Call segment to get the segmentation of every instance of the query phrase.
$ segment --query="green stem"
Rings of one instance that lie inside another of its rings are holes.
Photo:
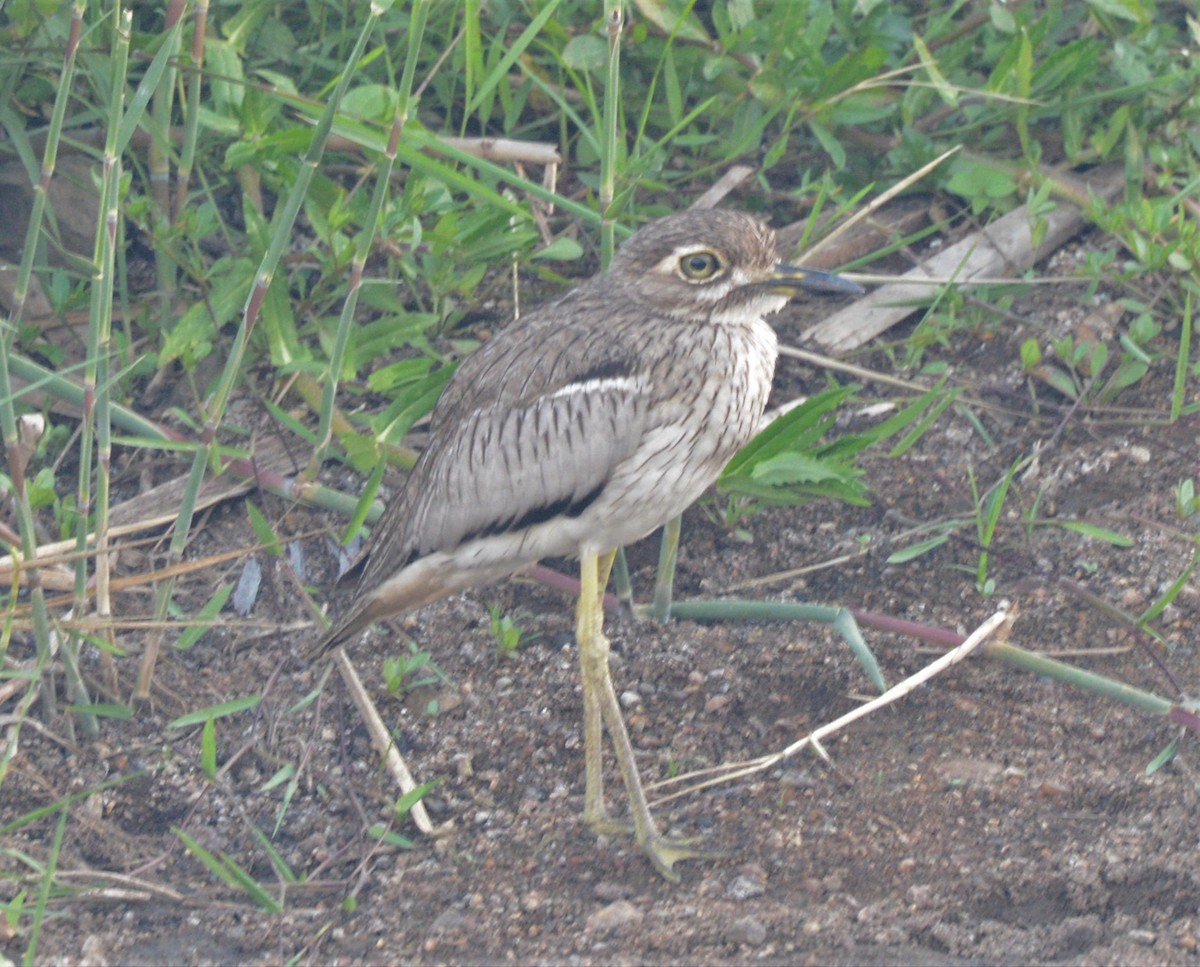
[[[608,40],[608,55],[606,84],[604,92],[602,146],[599,199],[601,222],[601,264],[604,269],[610,264],[615,247],[615,213],[613,209],[616,170],[618,159],[620,104],[620,44],[624,23],[623,0],[605,0],[604,10]]]
[[[654,600],[649,613],[652,618],[659,621],[666,621],[672,614],[673,583],[676,570],[681,527],[681,516],[675,516],[664,524],[662,535],[656,577]]]
[[[1095,694],[1150,713],[1162,715],[1170,713],[1175,706],[1171,701],[1134,687],[1003,642],[987,644],[983,650],[985,654],[1006,664],[1069,684]]]

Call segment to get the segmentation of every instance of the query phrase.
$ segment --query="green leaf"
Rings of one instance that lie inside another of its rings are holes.
[[[699,19],[692,11],[693,4],[678,0],[634,0],[635,5],[643,16],[665,34],[707,46],[711,46],[712,40]]]
[[[211,353],[216,333],[239,313],[250,290],[253,279],[254,266],[248,259],[219,259],[210,271],[210,277],[214,282],[205,298],[196,301],[179,319],[165,335],[159,358],[160,368],[179,358],[189,370]]]
[[[918,398],[874,431],[873,439],[881,440],[903,429],[908,430],[889,452],[888,456],[893,458],[902,455],[915,445],[938,418],[960,395],[960,389],[942,390],[940,386],[934,390]]]
[[[473,97],[463,110],[463,114],[468,116],[474,114],[482,100],[489,95],[498,84],[505,83],[510,70],[537,37],[558,8],[560,0],[550,0],[529,23],[519,36],[506,45],[505,53],[492,68],[487,77],[481,81]]]
[[[784,453],[758,463],[752,470],[751,478],[763,484],[782,485],[797,483],[814,483],[842,477],[831,464],[800,453]]]
[[[969,201],[974,214],[979,214],[1005,200],[1016,199],[1018,188],[1017,183],[1005,170],[995,165],[959,155],[950,164],[950,176],[944,185],[947,190]]]
[[[278,786],[291,780],[296,774],[296,766],[290,763],[287,763],[279,768],[260,788],[259,792],[263,793],[268,792]]]
[[[98,703],[87,705],[67,705],[64,710],[70,713],[112,718],[122,720],[128,720],[133,718],[133,712],[130,706],[121,704],[109,703]]]
[[[280,879],[286,883],[293,884],[299,883],[299,879],[284,858],[264,832],[256,826],[250,825],[250,831],[255,840],[267,855]]]
[[[262,305],[260,324],[266,333],[272,361],[277,368],[292,366],[311,358],[311,354],[297,332],[293,304],[287,289],[287,278],[280,276],[274,279],[268,289]]]
[[[245,87],[245,78],[242,59],[234,46],[218,38],[209,36],[206,40],[204,47],[205,68],[211,78],[209,82],[212,96],[211,104],[218,115],[229,117],[240,115]],[[248,3],[243,9],[256,6]]]
[[[564,236],[559,236],[548,245],[537,251],[532,255],[532,259],[539,260],[574,261],[582,257],[583,253],[583,248],[577,240]]]
[[[945,104],[953,108],[957,108],[958,102],[957,92],[942,73],[923,39],[918,35],[914,34],[912,38],[913,45],[923,68],[929,76],[931,82]]]
[[[1200,549],[1197,549],[1189,565],[1163,594],[1148,607],[1143,614],[1139,616],[1137,622],[1139,626],[1143,628],[1160,615],[1175,599],[1188,582],[1200,561]]]
[[[186,651],[192,647],[210,630],[210,626],[224,606],[233,590],[233,583],[223,583],[199,611],[196,616],[197,624],[187,627],[180,635],[176,643],[176,648],[181,651]]]
[[[416,787],[398,798],[393,807],[393,812],[397,819],[402,819],[408,816],[413,806],[424,797],[424,795],[439,784],[439,780],[432,780]]]
[[[198,724],[202,724],[210,718],[214,719],[232,715],[254,708],[261,702],[261,695],[248,695],[194,711],[181,716],[167,724],[168,728],[176,729],[191,727]]]
[[[258,906],[266,912],[277,914],[282,912],[282,906],[264,887],[255,880],[232,859],[223,853],[217,855],[206,849],[180,828],[172,826],[172,831],[182,840],[187,848],[219,879],[231,888],[240,889],[247,893]]]
[[[1026,340],[1021,344],[1020,351],[1021,362],[1023,369],[1027,371],[1031,370],[1041,362],[1042,358],[1040,347],[1036,339],[1031,338]]]
[[[1013,34],[1016,29],[1015,19],[1011,11],[1001,3],[989,3],[988,8],[991,21],[994,28],[999,32],[1005,34]]]
[[[924,555],[946,543],[952,535],[948,532],[910,546],[892,554],[886,559],[886,563],[891,564],[905,563]]]
[[[282,554],[280,539],[263,513],[252,500],[246,499],[245,505],[251,526],[258,542],[272,555],[278,557]]]
[[[1145,768],[1145,775],[1150,776],[1174,759],[1177,755],[1180,743],[1180,738],[1176,735],[1168,744]]]
[[[367,829],[367,835],[381,843],[400,849],[411,850],[415,848],[415,843],[409,838],[379,823],[375,823]]]
[[[1088,5],[1104,14],[1133,23],[1144,24],[1151,22],[1154,15],[1140,0],[1087,0]]]
[[[201,770],[204,775],[211,780],[216,779],[217,767],[217,748],[215,719],[210,717],[205,721],[201,735]]]
[[[389,123],[397,105],[397,94],[394,88],[380,84],[364,84],[347,92],[342,102],[342,110],[347,114],[363,119],[385,123]]]
[[[604,68],[608,57],[608,48],[606,42],[597,35],[589,33],[575,36],[567,43],[562,53],[563,63],[572,70],[587,71],[599,71]]]
[[[1070,520],[1056,521],[1054,522],[1065,529],[1090,538],[1096,539],[1117,547],[1131,547],[1135,544],[1134,540],[1124,535],[1084,521]]]
[[[824,418],[842,402],[856,392],[858,387],[851,385],[830,390],[812,397],[779,417],[757,435],[729,462],[722,476],[751,476],[753,466],[759,462],[789,450],[798,450],[817,441],[832,424]]]
[[[814,119],[809,119],[809,125],[810,129],[828,155],[835,168],[841,169],[845,167],[847,158],[845,149],[829,128]]]
[[[116,155],[123,154],[135,132],[141,124],[146,107],[157,88],[168,66],[176,55],[178,50],[178,39],[186,18],[180,18],[167,34],[162,37],[158,51],[143,75],[134,94],[120,120],[115,146]]]
[[[378,456],[375,450],[374,464],[367,463],[361,464],[355,462],[354,455],[347,448],[347,455],[353,466],[372,465],[371,474],[343,532],[341,540],[343,545],[348,545],[363,526],[371,512],[375,502],[375,498],[382,481],[387,465],[386,461]]]
[[[381,441],[399,443],[412,424],[430,411],[441,394],[453,371],[453,367],[441,367],[415,383],[405,392],[399,395],[389,407],[371,421],[376,438]]]
[[[1058,367],[1045,364],[1037,369],[1037,374],[1048,384],[1064,396],[1070,399],[1075,399],[1078,395],[1079,389],[1074,379],[1066,372]]]

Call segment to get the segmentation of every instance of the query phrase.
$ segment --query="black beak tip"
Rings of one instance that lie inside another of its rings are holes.
[[[798,266],[780,263],[776,267],[772,277],[766,284],[780,293],[796,293],[802,290],[837,295],[861,295],[866,291],[861,285],[835,273],[808,269]]]
[[[846,295],[861,295],[866,291],[862,286],[853,281],[833,273],[811,270],[797,269],[798,283],[801,287],[810,291]]]

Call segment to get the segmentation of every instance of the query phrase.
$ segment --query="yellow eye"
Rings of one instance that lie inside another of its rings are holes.
[[[679,270],[684,279],[691,282],[704,282],[713,278],[723,270],[723,264],[720,258],[716,253],[707,250],[689,253],[681,257],[679,261]]]

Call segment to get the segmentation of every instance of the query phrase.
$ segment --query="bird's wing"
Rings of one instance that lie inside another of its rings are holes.
[[[631,454],[644,429],[648,399],[633,358],[613,344],[549,333],[533,368],[520,345],[503,347],[507,351],[477,354],[455,375],[448,400],[438,402],[430,445],[416,465],[404,489],[376,530],[358,594],[366,594],[410,562],[437,551],[450,551],[472,539],[520,531],[559,515],[578,515],[597,497],[616,466]],[[519,370],[510,367],[510,356],[527,361]]]

